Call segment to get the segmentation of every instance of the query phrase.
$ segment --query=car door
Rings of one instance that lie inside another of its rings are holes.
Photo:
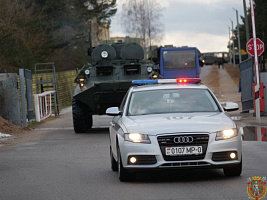
[[[111,125],[109,130],[110,134],[110,141],[113,154],[114,157],[117,161],[117,136],[121,130],[121,118],[123,117],[123,113],[121,115],[115,116],[112,120]],[[127,92],[119,108],[119,110],[123,112],[125,110],[126,98],[127,100],[128,94],[130,92]]]

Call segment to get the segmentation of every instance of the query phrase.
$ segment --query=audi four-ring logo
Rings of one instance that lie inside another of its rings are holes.
[[[191,136],[178,136],[180,137],[175,137],[174,139],[174,143],[192,143],[193,141],[193,137]]]

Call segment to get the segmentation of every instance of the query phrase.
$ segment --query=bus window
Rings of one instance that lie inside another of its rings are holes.
[[[163,68],[166,69],[176,69],[191,68],[195,68],[196,66],[196,59],[195,50],[179,50],[177,51],[174,50],[170,51],[163,51]]]
[[[171,48],[161,48],[160,53],[160,73],[161,77],[168,79],[169,78],[184,78],[186,77],[195,78],[199,77],[200,70],[199,68],[199,64],[198,49],[194,47],[175,47]]]

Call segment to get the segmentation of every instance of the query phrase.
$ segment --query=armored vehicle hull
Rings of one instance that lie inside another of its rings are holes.
[[[148,79],[157,78],[158,75],[154,67],[153,63],[144,60],[144,52],[141,46],[135,43],[125,44],[101,45],[95,48],[92,53],[92,64],[84,66],[80,73],[78,75],[75,80],[77,86],[73,92],[73,103],[72,107],[73,115],[73,123],[75,132],[78,133],[87,132],[93,125],[92,115],[100,115],[105,114],[106,108],[114,106],[118,106],[122,103],[123,98],[131,84],[132,80]]]

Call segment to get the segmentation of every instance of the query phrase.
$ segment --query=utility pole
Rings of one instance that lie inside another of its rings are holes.
[[[233,50],[232,48],[233,61],[234,67],[236,67],[235,64],[235,51],[234,38],[234,34],[233,25],[233,21],[230,19],[232,26],[232,39],[233,43],[232,46]]]
[[[239,65],[242,61],[241,52],[240,37],[239,25],[238,14],[238,10],[237,10],[233,8],[236,12],[237,23],[238,37],[238,42],[239,56]]]
[[[231,30],[230,26],[228,26],[229,32],[229,55],[231,55]],[[232,64],[231,58],[230,60],[230,64]]]
[[[245,19],[245,24],[246,34],[246,38],[247,42],[246,40],[247,43],[250,39],[249,29],[248,20],[247,9],[246,4],[246,0],[243,0],[244,15]]]
[[[88,37],[89,40],[90,50],[92,50],[92,20],[89,20],[88,23],[89,28]]]
[[[248,17],[247,13],[246,0],[243,0],[244,15],[245,19],[245,23],[246,37],[246,41],[247,43],[250,39],[249,27],[248,22]],[[248,55],[249,59],[251,57],[249,53]]]

